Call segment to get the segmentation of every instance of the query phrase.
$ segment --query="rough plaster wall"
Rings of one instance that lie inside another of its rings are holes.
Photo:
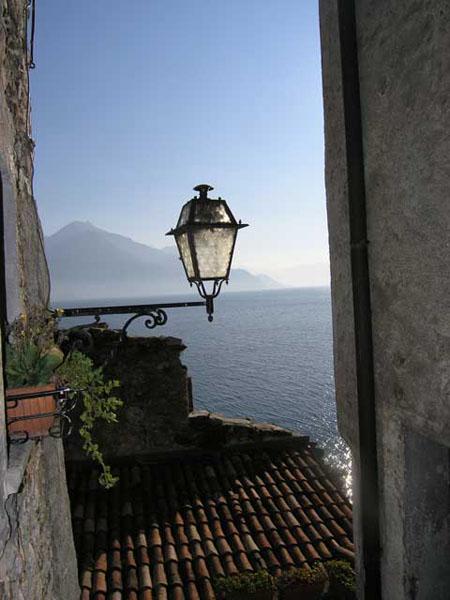
[[[449,596],[450,582],[450,572],[448,558],[450,554],[450,507],[449,452],[448,447],[436,443],[408,429],[405,433],[405,465],[406,473],[405,518],[407,526],[405,530],[405,545],[408,549],[405,583],[407,596],[418,600],[447,600]],[[417,463],[424,463],[425,469],[417,469]]]
[[[6,256],[8,283],[8,308],[10,316],[14,316],[25,307],[35,304],[46,304],[49,293],[49,281],[42,244],[42,232],[32,191],[33,157],[34,144],[28,132],[28,93],[27,60],[25,49],[27,6],[26,0],[0,0],[0,167],[4,184]]]
[[[6,501],[5,508],[9,518],[9,527],[6,545],[1,544],[0,563],[0,597],[4,600],[75,600],[80,596],[76,572],[76,560],[73,542],[68,532],[71,532],[70,515],[61,441],[48,438],[34,445],[19,493],[10,495]]]
[[[325,139],[326,143],[325,162],[325,177],[327,193],[327,211],[329,230],[331,281],[336,394],[339,430],[351,447],[355,447],[358,440],[358,431],[355,425],[357,421],[355,362],[351,270],[349,251],[349,236],[344,126],[342,96],[342,88],[340,78],[340,55],[338,33],[336,1],[332,0],[323,0],[320,4],[324,109],[325,115]]]
[[[409,427],[444,445],[450,445],[450,268],[450,212],[449,193],[450,171],[450,69],[450,6],[447,0],[357,0],[356,5],[368,214],[369,266],[371,275],[378,438],[382,508],[382,553],[383,598],[396,600],[413,597],[405,581],[408,550],[404,542],[414,524],[405,520],[405,490],[409,477],[405,470],[404,429]],[[336,0],[321,0],[321,19],[326,137],[326,180],[331,259],[336,383],[340,430],[355,451],[357,434],[353,331],[347,238],[345,177],[336,12]],[[415,468],[424,473],[428,467],[426,456],[417,451]],[[416,545],[423,542],[416,534]]]
[[[3,404],[3,390],[0,388],[0,484],[0,598],[7,600],[63,600],[75,600],[78,595],[75,557],[70,520],[61,441],[49,440],[34,444],[19,493],[6,496],[4,484],[6,476],[11,471],[6,450],[6,436]],[[0,165],[3,187],[8,316],[10,321],[21,311],[34,304],[46,304],[48,296],[49,284],[42,244],[42,233],[32,192],[33,143],[28,133],[27,105],[28,89],[25,40],[27,9],[27,0],[0,0]]]
[[[359,533],[359,484],[358,480],[359,458],[357,450],[358,442],[355,365],[354,324],[349,243],[348,210],[342,89],[340,74],[340,55],[337,16],[337,5],[335,0],[320,0],[320,16],[325,135],[325,178],[327,193],[327,210],[330,256],[334,356],[334,365],[338,427],[341,434],[352,450],[352,459],[354,522],[357,570],[361,573],[361,549]]]
[[[389,2],[360,2],[358,15],[361,55],[361,83],[365,140],[367,197],[372,281],[375,358],[380,399],[407,414],[409,419],[432,435],[450,443],[450,379],[448,375],[450,370],[450,210],[449,206],[450,154],[450,72],[448,66],[450,51],[450,6],[447,1],[397,0]]]
[[[6,480],[6,476],[8,464],[8,456],[5,429],[4,391],[3,374],[0,369],[0,481],[3,482]],[[2,506],[0,506],[0,557],[1,557],[6,539],[8,538],[9,519],[8,515]],[[2,334],[0,330],[0,365],[2,360],[2,346],[1,342],[2,338]],[[0,485],[0,499],[3,503],[5,499],[3,491]],[[2,579],[0,570],[0,583]],[[1,591],[1,582],[0,584],[0,593]]]
[[[395,514],[396,500],[401,511],[405,510],[405,490],[411,474],[406,473],[404,483],[401,471],[404,459],[396,438],[390,432],[391,422],[400,422],[446,445],[450,445],[450,321],[450,212],[448,195],[450,178],[450,139],[448,135],[450,124],[450,73],[448,67],[450,52],[450,7],[447,1],[397,0],[392,2],[358,2],[358,20],[363,120],[373,305],[374,350],[376,374],[377,400],[381,409],[382,489],[384,500],[383,536],[386,548],[383,565],[385,571],[384,590],[387,598],[399,598],[401,584],[405,586],[403,594],[410,598],[406,563],[410,548],[403,540],[414,537],[418,553],[426,541],[416,523],[410,520],[399,521]],[[416,455],[415,468],[417,472],[426,472],[429,467],[427,454],[421,445]],[[391,565],[401,563],[404,569],[394,570]]]

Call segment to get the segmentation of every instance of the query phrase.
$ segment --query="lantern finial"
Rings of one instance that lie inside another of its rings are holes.
[[[199,198],[206,201],[208,192],[213,190],[214,188],[208,184],[199,184],[193,188],[194,190],[199,192]]]

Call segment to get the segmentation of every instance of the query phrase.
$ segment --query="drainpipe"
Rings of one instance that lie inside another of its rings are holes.
[[[364,600],[381,600],[380,549],[380,529],[376,421],[371,303],[369,270],[363,146],[357,45],[355,9],[355,0],[337,0],[341,64],[346,152],[351,266],[354,318],[359,438],[360,482],[360,506],[364,579]]]

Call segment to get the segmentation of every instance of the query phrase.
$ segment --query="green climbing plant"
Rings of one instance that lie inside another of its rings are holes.
[[[78,351],[72,351],[61,366],[57,369],[56,374],[60,380],[74,388],[81,390],[82,402],[82,411],[80,415],[81,425],[79,429],[79,434],[83,441],[83,450],[91,459],[98,463],[102,471],[99,478],[99,483],[107,489],[113,487],[119,478],[112,475],[110,466],[106,464],[102,453],[97,442],[93,438],[94,425],[100,420],[110,423],[117,423],[117,412],[124,402],[114,395],[114,391],[121,384],[116,380],[105,380],[103,369],[99,367],[95,367],[92,360],[84,354]]]

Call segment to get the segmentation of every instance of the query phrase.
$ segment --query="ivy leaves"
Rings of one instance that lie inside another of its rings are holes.
[[[123,404],[122,400],[115,396],[113,392],[121,384],[116,380],[105,381],[102,368],[95,368],[91,359],[78,351],[73,351],[57,371],[57,375],[66,383],[72,387],[81,390],[83,409],[80,416],[81,423],[79,434],[83,441],[83,449],[90,458],[99,464],[102,470],[99,480],[100,484],[107,489],[113,487],[118,480],[118,477],[113,476],[110,467],[105,462],[98,444],[94,440],[92,435],[94,427],[98,421],[104,421],[108,423],[117,423],[117,411]]]

